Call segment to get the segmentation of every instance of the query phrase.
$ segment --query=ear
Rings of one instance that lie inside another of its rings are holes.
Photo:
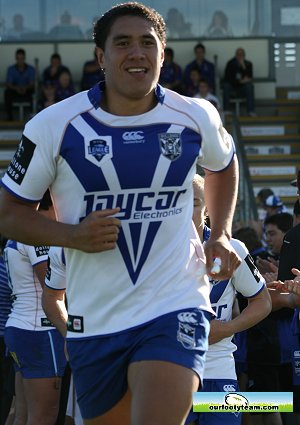
[[[105,65],[104,52],[101,48],[97,47],[96,47],[95,51],[98,63],[101,69],[105,69]]]

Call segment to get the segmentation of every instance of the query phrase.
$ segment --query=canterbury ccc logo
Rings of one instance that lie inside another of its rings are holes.
[[[226,392],[236,392],[236,389],[234,385],[232,384],[227,384],[229,385],[224,385],[223,387],[223,391]]]
[[[142,140],[144,139],[144,135],[143,131],[133,131],[131,132],[124,132],[122,136],[123,140],[129,141]]]
[[[179,313],[177,317],[180,322],[193,324],[197,324],[198,322],[196,313],[192,312],[181,312],[183,313]]]

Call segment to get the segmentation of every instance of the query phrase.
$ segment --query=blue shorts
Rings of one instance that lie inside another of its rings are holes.
[[[66,363],[66,358],[64,352],[64,339],[56,329],[41,331],[34,331],[11,327],[6,327],[4,333],[5,343],[14,361],[15,372],[21,372],[22,377],[26,379],[47,378],[63,375]]]
[[[208,345],[209,322],[211,318],[210,313],[193,308],[170,313],[157,318],[147,323],[129,330],[101,337],[81,339],[68,339],[67,347],[77,395],[78,402],[83,419],[91,419],[103,414],[112,408],[125,394],[128,388],[127,375],[129,364],[136,361],[151,360],[166,361],[184,366],[195,371],[201,379],[203,372],[204,360]]]
[[[199,413],[199,419],[196,423],[200,425],[218,425],[222,424],[233,425],[241,425],[242,414],[239,412],[222,413],[214,412],[210,412],[208,413]],[[218,379],[214,380],[210,379],[204,379],[203,384],[201,391],[206,392],[225,392],[238,391],[238,385],[236,380],[228,379]]]

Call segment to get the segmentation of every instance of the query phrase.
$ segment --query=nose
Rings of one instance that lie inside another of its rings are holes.
[[[128,56],[130,59],[143,58],[145,57],[145,54],[143,46],[140,45],[140,43],[135,43],[133,44],[132,44],[129,50]]]

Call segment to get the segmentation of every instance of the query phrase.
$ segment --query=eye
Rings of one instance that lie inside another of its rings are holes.
[[[120,42],[116,43],[117,46],[122,47],[127,46],[129,44],[128,41],[118,41]]]

